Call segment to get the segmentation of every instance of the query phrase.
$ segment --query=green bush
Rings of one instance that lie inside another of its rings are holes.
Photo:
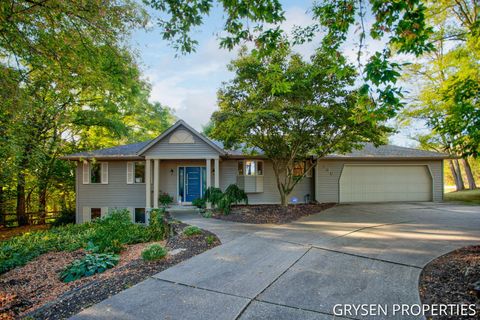
[[[236,184],[230,184],[226,189],[224,195],[232,202],[230,203],[237,204],[243,202],[248,205],[248,197],[244,190],[239,188]]]
[[[163,207],[158,209],[152,209],[150,212],[149,228],[153,239],[158,240],[164,239],[170,236],[171,230],[171,226],[168,220],[166,211]]]
[[[195,226],[188,226],[183,229],[183,234],[189,237],[189,236],[198,235],[202,233],[202,231],[199,227]]]
[[[208,245],[212,245],[216,240],[216,237],[212,235],[210,235],[206,237],[206,241]]]
[[[206,199],[204,198],[197,198],[192,201],[192,205],[196,206],[197,208],[202,209],[206,207]]]
[[[166,207],[172,203],[173,203],[173,197],[169,195],[170,194],[164,192],[160,192],[158,199],[159,203],[164,207]]]
[[[67,224],[71,224],[75,223],[75,209],[67,209],[65,208],[61,210],[60,215],[56,218],[52,224],[52,226],[62,226]]]
[[[204,218],[210,218],[214,215],[213,214],[212,210],[206,210],[206,211],[201,213]]]
[[[31,260],[44,253],[55,251],[72,251],[86,247],[90,242],[93,253],[116,253],[120,252],[125,244],[130,244],[162,239],[166,232],[158,228],[155,224],[151,227],[132,223],[129,210],[117,210],[100,219],[90,222],[82,224],[71,224],[59,227],[53,227],[48,230],[33,232],[14,237],[0,243],[0,274],[16,267],[24,265]]]
[[[87,277],[99,273],[101,273],[108,269],[113,267],[117,264],[119,260],[119,256],[114,254],[87,254],[84,258],[80,259],[74,261],[68,266],[60,273],[60,277],[63,282],[69,282],[77,280],[83,277]]]
[[[141,255],[144,260],[149,261],[157,260],[162,258],[166,256],[168,252],[167,249],[157,244],[152,244],[142,251]]]
[[[204,199],[207,201],[205,202],[209,202],[214,206],[216,206],[223,196],[221,189],[213,187],[210,187],[205,190]]]
[[[220,189],[211,187],[206,190],[204,199],[209,202],[213,205],[217,207],[220,211],[227,215],[231,212],[231,208],[232,204],[237,204],[243,202],[248,204],[248,197],[246,193],[235,184],[230,184],[227,188],[223,194]]]

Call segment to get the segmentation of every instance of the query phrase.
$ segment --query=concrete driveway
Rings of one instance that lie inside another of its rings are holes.
[[[318,214],[307,217],[292,223],[279,226],[254,226],[201,218],[193,215],[183,215],[181,219],[218,233],[224,244],[162,272],[149,279],[78,314],[75,319],[305,319],[342,319],[334,314],[334,306],[338,304],[378,304],[387,308],[388,315],[362,317],[353,313],[347,315],[342,307],[345,318],[372,319],[397,318],[405,319],[422,317],[392,314],[393,304],[420,304],[418,293],[418,279],[423,266],[432,259],[456,248],[480,242],[480,207],[457,205],[424,203],[340,205]]]

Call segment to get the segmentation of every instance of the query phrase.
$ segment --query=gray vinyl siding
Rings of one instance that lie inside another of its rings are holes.
[[[384,164],[395,164],[399,165],[403,164],[407,165],[427,165],[432,176],[432,197],[434,202],[443,201],[443,179],[442,160],[399,160],[377,161],[345,160],[320,160],[317,165],[315,172],[316,177],[315,194],[316,192],[315,199],[319,202],[339,202],[339,182],[343,167],[346,164],[376,164],[380,165]]]
[[[109,174],[108,184],[83,184],[82,177],[83,168],[81,161],[77,166],[77,190],[76,194],[77,200],[77,222],[83,222],[83,207],[96,208],[104,208],[108,207],[110,210],[116,208],[144,208],[146,203],[145,190],[145,184],[127,184],[126,161],[108,161],[108,176]]]
[[[249,203],[252,204],[276,204],[280,203],[280,196],[278,191],[271,161],[264,160],[263,192],[257,193],[248,193]],[[237,183],[237,160],[225,160],[220,162],[220,169],[221,173],[220,186],[222,190],[225,190],[228,185]],[[297,198],[299,203],[304,203],[304,196],[308,194],[310,195],[310,201],[314,198],[312,193],[313,187],[313,178],[305,178],[299,182],[293,191],[289,196],[289,202],[293,197]]]
[[[201,139],[196,135],[192,133],[194,143],[169,143],[170,137],[178,130],[183,130],[190,131],[186,128],[181,126],[170,133],[161,140],[144,152],[143,156],[150,157],[154,156],[161,158],[176,158],[180,159],[185,158],[198,158],[200,159],[210,157],[218,157],[219,153],[211,146]]]

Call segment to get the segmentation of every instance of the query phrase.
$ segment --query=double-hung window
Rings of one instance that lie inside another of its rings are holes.
[[[127,184],[138,184],[145,183],[146,170],[146,166],[144,161],[138,161],[134,162],[127,162]]]
[[[263,161],[261,160],[242,160],[238,162],[238,170],[237,175],[240,176],[263,176],[264,168]]]
[[[93,162],[95,161],[89,162],[85,161],[83,164],[83,184],[108,184],[108,162]]]

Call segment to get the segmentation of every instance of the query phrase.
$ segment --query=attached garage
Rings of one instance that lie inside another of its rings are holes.
[[[318,160],[315,170],[315,200],[319,202],[335,202],[339,203],[368,202],[435,201],[443,201],[443,160],[449,156],[439,153],[402,147],[390,145],[375,147],[371,144],[365,144],[365,148],[346,154],[332,154]]]
[[[432,178],[427,165],[350,165],[346,164],[343,168],[340,178],[339,187],[339,202],[388,202],[411,201],[432,201]]]

